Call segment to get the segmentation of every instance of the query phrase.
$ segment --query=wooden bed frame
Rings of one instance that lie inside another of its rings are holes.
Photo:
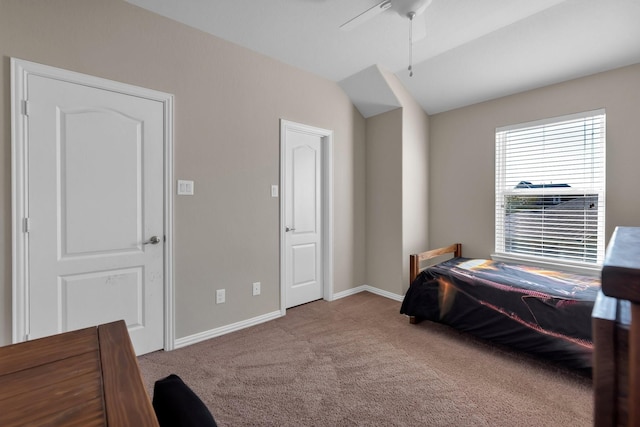
[[[409,285],[411,285],[421,271],[428,267],[430,265],[421,266],[421,263],[428,260],[439,257],[443,255],[451,254],[455,257],[462,257],[462,243],[455,243],[454,244],[444,247],[431,250],[416,254],[410,254],[409,267],[410,276]],[[421,320],[413,316],[409,316],[409,320],[411,324],[416,324]]]
[[[459,243],[455,243],[446,247],[439,248],[416,254],[410,254],[410,280],[409,284],[411,284],[422,270],[427,267],[421,267],[422,262],[447,254],[453,254],[453,257],[461,257],[462,249],[462,245]]]

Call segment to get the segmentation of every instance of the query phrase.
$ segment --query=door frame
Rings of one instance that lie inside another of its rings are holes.
[[[323,300],[333,301],[333,155],[333,131],[282,119],[280,119],[280,214],[279,226],[280,248],[280,310],[283,317],[286,313],[286,294],[287,290],[286,277],[285,226],[284,222],[286,193],[285,159],[286,149],[286,137],[287,131],[292,130],[306,133],[321,137],[322,165],[321,169],[322,201],[321,221],[322,225]]]
[[[164,267],[163,306],[164,318],[163,331],[164,350],[172,350],[175,346],[175,331],[173,229],[173,169],[174,155],[173,144],[174,96],[170,94],[36,63],[11,57],[11,97],[12,197],[12,343],[25,342],[29,331],[28,240],[25,230],[29,196],[28,175],[28,154],[27,150],[28,134],[28,75],[35,75],[143,98],[163,103],[164,129],[163,153],[164,159],[164,175],[163,186],[164,208],[164,233],[166,241],[164,247]]]

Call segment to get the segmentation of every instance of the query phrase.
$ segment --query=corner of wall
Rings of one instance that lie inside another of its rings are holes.
[[[402,105],[395,111],[367,118],[367,218],[367,282],[378,288],[397,294],[404,294],[408,286],[408,255],[427,249],[428,239],[428,169],[429,117],[403,86],[399,79],[390,72],[377,67],[377,71]],[[385,221],[380,220],[380,210],[385,213]],[[381,264],[385,266],[387,273],[379,272]],[[393,140],[393,152],[389,151]]]

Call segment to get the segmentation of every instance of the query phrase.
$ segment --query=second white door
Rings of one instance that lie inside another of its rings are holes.
[[[285,287],[287,308],[323,298],[323,237],[322,204],[323,199],[322,178],[322,148],[323,136],[304,127],[284,126],[285,149],[284,170],[284,211],[283,220],[285,228]]]

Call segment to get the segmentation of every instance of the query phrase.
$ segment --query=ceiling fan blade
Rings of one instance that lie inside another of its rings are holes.
[[[391,7],[391,0],[385,0],[381,2],[370,8],[346,22],[342,24],[339,28],[346,31],[350,30],[374,17]]]
[[[414,43],[419,41],[425,38],[427,33],[426,20],[426,13],[421,13],[423,14],[417,15],[413,18],[412,29],[413,30],[412,37]]]

